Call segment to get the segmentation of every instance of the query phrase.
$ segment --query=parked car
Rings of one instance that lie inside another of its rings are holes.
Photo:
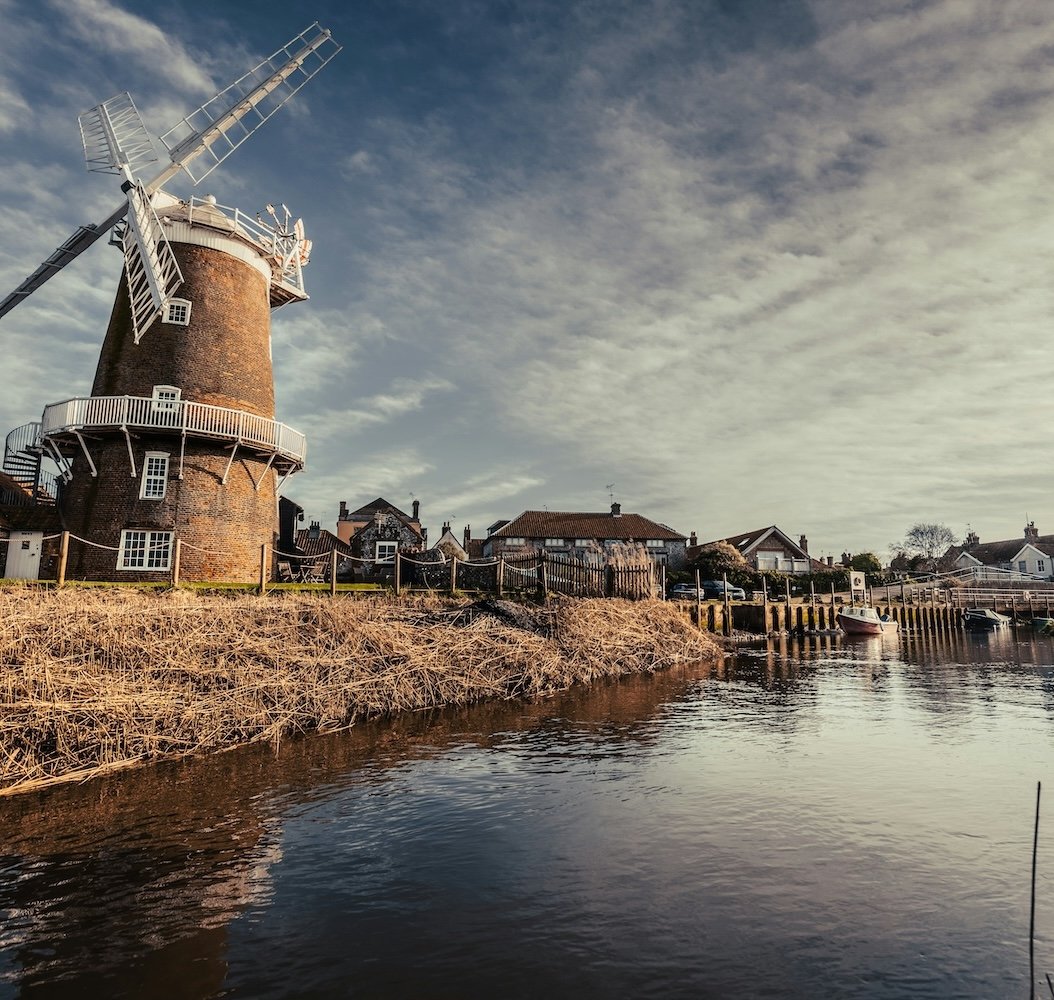
[[[746,591],[742,588],[731,584],[725,585],[723,581],[708,580],[710,581],[702,581],[701,585],[704,597],[719,599],[724,597],[726,593],[729,598],[733,600],[746,600]]]
[[[681,583],[676,584],[669,588],[668,593],[668,598],[672,600],[697,600],[697,591],[695,585]]]

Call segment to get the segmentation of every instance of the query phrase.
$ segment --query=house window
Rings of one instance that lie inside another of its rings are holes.
[[[124,530],[121,535],[121,541],[117,563],[118,570],[143,570],[153,571],[169,570],[171,561],[172,532],[137,530]]]
[[[565,541],[561,538],[546,538],[544,543],[546,547],[562,547]]]
[[[168,453],[152,452],[147,452],[143,468],[140,496],[141,499],[159,500],[165,498],[168,474],[169,458]]]
[[[188,325],[191,308],[191,304],[189,300],[175,299],[170,299],[166,306],[164,322],[177,325]]]
[[[376,541],[375,558],[377,562],[394,562],[395,556],[398,549],[398,541]]]
[[[1021,560],[1018,564],[1019,571],[1023,573],[1027,572],[1027,560]]]
[[[505,547],[521,547],[525,545],[525,539],[522,537],[510,537],[505,539]]]
[[[1045,572],[1045,560],[1039,559],[1037,562],[1037,572],[1041,573]]]
[[[155,412],[171,412],[176,410],[181,396],[181,391],[178,387],[166,385],[153,386],[152,397],[153,401],[152,408]]]
[[[593,540],[588,538],[576,538],[575,541],[575,547],[588,547],[593,544]]]
[[[646,539],[646,546],[649,548],[665,548],[665,541],[657,539]]]

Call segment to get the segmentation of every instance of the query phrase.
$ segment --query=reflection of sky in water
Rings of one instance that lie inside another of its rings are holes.
[[[998,996],[1026,988],[1028,888],[1035,782],[1051,771],[1051,638],[1004,635],[782,640],[743,649],[717,667],[689,667],[570,692],[529,705],[513,703],[421,715],[282,746],[167,767],[0,806],[0,832],[9,846],[0,882],[0,968],[8,982],[51,981],[50,995],[81,994],[87,986],[134,995],[184,962],[203,975],[186,977],[181,995],[276,996],[840,996]],[[1040,971],[1054,963],[1054,838],[1041,835],[1037,956]]]

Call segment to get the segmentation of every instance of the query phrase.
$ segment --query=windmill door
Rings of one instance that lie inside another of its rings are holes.
[[[5,576],[11,579],[37,579],[39,574],[43,536],[43,531],[12,530],[8,544],[8,555]]]

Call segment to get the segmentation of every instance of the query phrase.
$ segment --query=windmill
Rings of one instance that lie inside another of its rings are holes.
[[[162,188],[181,171],[196,185],[229,156],[341,50],[328,31],[314,23],[161,136],[169,161],[151,176],[146,168],[157,163],[154,144],[130,96],[123,92],[79,116],[87,169],[119,176],[123,200],[103,222],[80,227],[0,304],[1,318],[108,232],[123,254],[123,271],[90,396],[46,405],[41,421],[14,429],[6,439],[3,469],[38,496],[57,499],[63,524],[76,538],[75,573],[98,579],[152,578],[170,569],[180,542],[201,555],[187,555],[186,568],[200,579],[252,579],[259,570],[260,546],[272,542],[277,521],[277,478],[303,469],[306,445],[302,435],[275,420],[270,348],[270,310],[306,298],[302,273],[311,253],[301,220],[267,205],[268,221],[219,204],[214,197],[178,199]],[[61,486],[42,490],[44,455],[57,466]]]

